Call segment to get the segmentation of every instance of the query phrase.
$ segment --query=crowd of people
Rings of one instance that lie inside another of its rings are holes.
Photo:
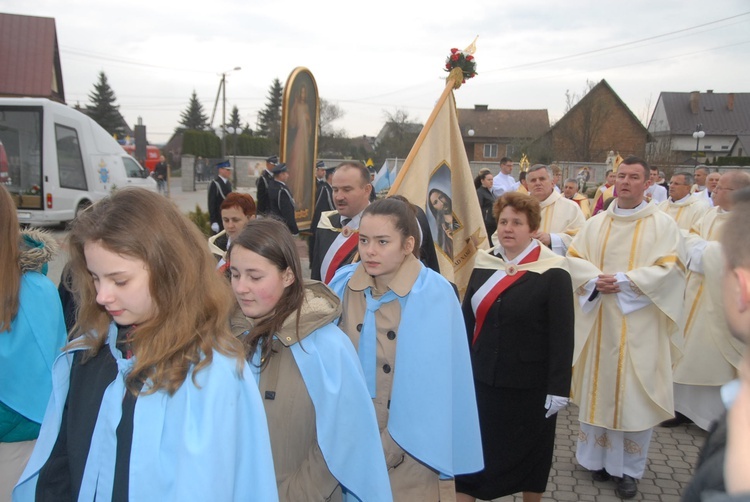
[[[0,187],[2,285],[0,299],[0,501],[63,500],[474,501],[521,493],[525,502],[541,501],[552,466],[557,413],[571,402],[577,404],[580,429],[574,455],[597,483],[613,483],[618,497],[634,498],[645,470],[653,428],[691,421],[703,429],[715,427],[684,500],[748,500],[750,392],[744,350],[750,327],[750,174],[676,171],[665,188],[658,184],[660,172],[634,156],[610,170],[592,202],[580,192],[580,177],[564,179],[558,166],[533,165],[516,182],[511,158],[502,158],[499,172],[481,171],[474,182],[490,248],[478,251],[465,292],[441,276],[434,249],[446,245],[446,237],[432,234],[424,210],[453,215],[438,190],[424,209],[399,196],[373,200],[370,171],[360,162],[346,161],[333,168],[316,163],[317,185],[309,250],[311,280],[306,280],[298,250],[295,206],[285,165],[272,155],[258,179],[256,198],[232,191],[230,163],[219,163],[207,192],[212,235],[208,245],[199,230],[165,197],[140,189],[120,189],[80,214],[72,224],[67,244],[70,257],[59,291],[43,274],[55,245],[44,233],[20,230],[10,195]],[[438,229],[450,237],[450,221],[443,218]]]

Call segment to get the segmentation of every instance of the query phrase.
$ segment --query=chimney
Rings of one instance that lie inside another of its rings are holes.
[[[729,111],[733,111],[734,107],[734,100],[735,96],[734,93],[729,93],[728,95],[727,108]]]
[[[475,111],[488,111],[488,105],[485,105],[475,104]]]
[[[713,92],[713,89],[707,89],[707,93],[710,94],[714,93]]]
[[[699,107],[700,92],[698,91],[694,91],[690,93],[690,105],[691,113],[695,115],[699,113],[700,108]]]

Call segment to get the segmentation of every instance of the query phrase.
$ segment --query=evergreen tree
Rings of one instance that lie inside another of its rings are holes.
[[[238,108],[235,104],[231,111],[229,121],[227,125],[235,128],[236,129],[241,129],[241,120]]]
[[[123,119],[119,112],[119,105],[115,105],[116,99],[115,94],[109,84],[105,73],[100,70],[98,82],[94,86],[94,90],[88,95],[89,99],[89,104],[87,105],[86,114],[94,120],[110,134],[123,135],[124,131],[123,124]]]
[[[208,128],[208,117],[204,112],[203,106],[200,102],[197,97],[196,91],[194,90],[191,96],[187,109],[181,113],[180,122],[179,121],[181,128],[189,130],[204,130]]]
[[[277,144],[279,144],[281,120],[281,112],[283,96],[283,88],[278,78],[275,78],[269,90],[268,97],[265,108],[259,112],[257,123],[257,135],[271,139]]]

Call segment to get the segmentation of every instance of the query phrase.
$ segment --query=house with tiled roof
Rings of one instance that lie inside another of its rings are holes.
[[[459,125],[469,161],[498,161],[503,157],[510,157],[517,161],[520,160],[523,148],[530,142],[541,135],[549,129],[549,117],[546,109],[530,110],[489,109],[488,105],[477,104],[473,109],[457,109]]]
[[[528,156],[532,163],[537,162],[548,163],[553,161],[564,162],[603,162],[611,151],[617,152],[623,157],[631,155],[643,157],[650,137],[647,129],[604,79],[593,87],[561,118],[543,135],[535,140],[529,148]]]
[[[65,97],[55,22],[53,18],[20,15],[0,13],[0,97],[41,97],[65,103]]]
[[[750,156],[750,93],[718,93],[709,90],[705,92],[661,92],[648,127],[655,141],[649,146],[648,155],[649,160],[656,163],[678,165],[694,165],[698,163],[716,163],[719,157],[737,157]],[[703,137],[694,137],[694,132],[703,131]]]

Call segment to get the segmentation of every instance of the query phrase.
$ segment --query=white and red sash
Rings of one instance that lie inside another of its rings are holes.
[[[360,214],[352,219],[347,226],[341,229],[332,226],[327,213],[324,213],[318,228],[334,231],[339,233],[334,240],[324,256],[321,265],[321,277],[326,285],[329,283],[346,258],[357,248],[359,238],[358,227],[360,219]],[[335,210],[331,212],[335,214]]]
[[[566,260],[535,240],[529,247],[514,261],[518,263],[507,262],[491,253],[495,250],[484,251],[480,249],[475,262],[475,269],[497,269],[472,296],[471,303],[475,318],[475,327],[472,340],[472,345],[476,342],[490,307],[501,294],[528,272],[542,273],[552,268],[566,268]]]

